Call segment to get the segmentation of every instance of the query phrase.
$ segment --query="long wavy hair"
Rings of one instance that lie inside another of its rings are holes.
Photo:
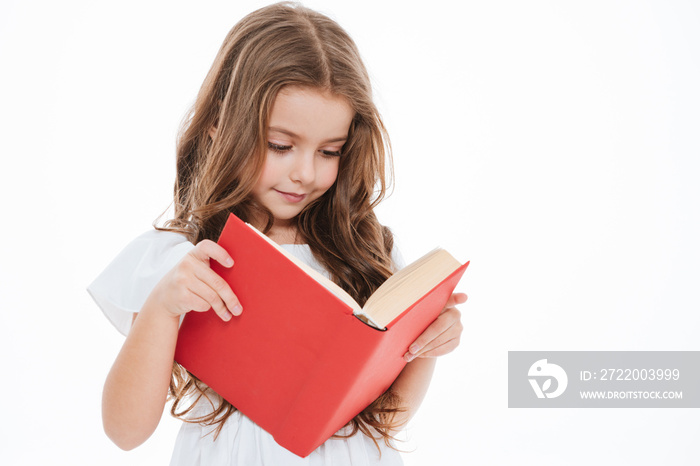
[[[343,148],[336,182],[325,194],[309,205],[296,218],[298,240],[309,245],[315,257],[329,272],[332,280],[362,304],[394,271],[391,255],[393,240],[390,231],[378,222],[372,209],[384,198],[388,185],[385,171],[391,176],[391,154],[388,135],[372,99],[371,83],[356,46],[349,36],[337,23],[325,16],[295,3],[282,2],[262,8],[246,16],[228,33],[180,130],[177,143],[177,172],[174,190],[174,216],[159,229],[181,232],[194,244],[204,239],[217,240],[230,211],[243,220],[268,219],[262,230],[268,232],[274,221],[272,214],[252,198],[251,192],[261,173],[267,154],[267,126],[271,109],[278,92],[286,86],[299,86],[327,91],[347,99],[355,113],[349,129],[348,139]],[[212,401],[212,392],[201,382],[175,362],[170,388],[173,415],[186,421],[216,426],[217,435],[224,421],[237,409],[219,397]],[[376,441],[373,430],[391,447],[391,431],[397,428],[395,414],[403,410],[399,397],[390,389],[348,423],[350,436],[361,432]],[[213,411],[205,416],[191,417],[191,410],[203,396],[211,402]],[[210,138],[211,128],[216,128],[216,138]]]

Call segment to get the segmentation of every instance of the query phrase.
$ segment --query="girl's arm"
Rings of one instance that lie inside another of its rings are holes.
[[[460,337],[463,327],[460,320],[461,314],[456,305],[466,302],[467,295],[460,293],[452,295],[439,316],[413,343],[404,357],[409,361],[392,385],[392,389],[402,400],[402,406],[407,410],[396,415],[395,421],[402,427],[414,416],[423,400],[429,386],[434,370],[437,357],[453,351],[459,344]]]
[[[233,262],[225,250],[212,241],[204,240],[193,249],[156,285],[136,318],[121,350],[107,377],[104,388],[102,404],[103,424],[106,433],[115,444],[125,450],[135,448],[146,440],[154,431],[160,421],[167,398],[180,317],[189,310],[203,312],[212,308],[225,321],[230,320],[232,315],[240,315],[241,308],[238,300],[229,287],[209,266],[209,258],[213,259],[226,267],[232,266]]]

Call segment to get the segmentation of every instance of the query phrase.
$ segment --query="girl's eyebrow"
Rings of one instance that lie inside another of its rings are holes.
[[[291,131],[278,127],[270,126],[272,127],[268,127],[269,131],[273,131],[285,134],[294,138],[299,139],[301,137]],[[325,143],[342,142],[347,141],[347,136],[337,137],[328,139],[322,142]]]

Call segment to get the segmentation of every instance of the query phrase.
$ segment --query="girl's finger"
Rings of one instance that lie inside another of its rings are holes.
[[[452,339],[437,347],[427,351],[421,353],[415,357],[428,358],[437,357],[442,356],[451,352],[457,348],[459,344],[459,338],[455,338],[457,339]]]
[[[409,361],[425,350],[432,341],[436,339],[449,330],[456,324],[459,325],[453,329],[461,333],[462,328],[460,320],[461,314],[459,310],[455,308],[447,308],[416,340],[410,347],[405,357]]]
[[[429,353],[453,340],[459,341],[460,336],[462,332],[462,324],[458,321],[451,326],[445,331],[422,347],[417,353],[409,353],[409,356],[416,357],[424,357],[428,353]]]
[[[204,263],[208,264],[209,259],[213,259],[225,267],[231,267],[233,264],[233,260],[225,249],[216,243],[210,240],[202,240],[190,252],[195,258]]]
[[[443,312],[447,309],[450,308],[454,307],[457,305],[462,304],[467,301],[468,296],[466,294],[462,293],[456,293],[451,295],[444,307]]]
[[[196,281],[188,288],[189,292],[193,295],[205,302],[205,305],[192,310],[200,312],[206,312],[211,308],[222,320],[227,321],[231,319],[231,314],[224,303],[219,296],[216,291],[215,291],[202,281]]]
[[[194,269],[195,277],[216,293],[218,298],[222,300],[228,310],[234,315],[240,315],[242,308],[238,299],[231,289],[227,282],[215,272],[209,268],[208,264],[202,264]]]

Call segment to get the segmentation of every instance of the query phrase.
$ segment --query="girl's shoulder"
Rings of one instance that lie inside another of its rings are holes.
[[[86,289],[110,321],[122,334],[126,335],[131,325],[133,314],[138,312],[152,290],[165,274],[175,266],[194,246],[183,234],[153,229],[140,235],[127,244]]]

